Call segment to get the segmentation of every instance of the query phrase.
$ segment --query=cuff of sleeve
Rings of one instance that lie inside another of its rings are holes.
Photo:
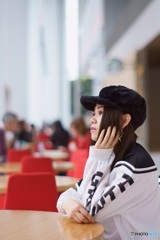
[[[90,149],[89,153],[90,159],[93,159],[95,161],[105,161],[110,159],[110,157],[113,157],[113,148],[107,149],[98,149],[93,147],[95,146],[91,146]]]
[[[60,212],[62,214],[67,216],[63,209],[62,208],[63,203],[68,200],[71,199],[75,200],[82,204],[82,198],[75,189],[71,188],[69,189],[60,195],[60,196],[57,202],[57,206],[58,212]]]

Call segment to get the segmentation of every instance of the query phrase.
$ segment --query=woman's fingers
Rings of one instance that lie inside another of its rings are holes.
[[[94,219],[86,210],[80,203],[75,200],[70,199],[63,203],[63,207],[62,205],[64,211],[65,211],[69,218],[74,219],[76,222],[81,223],[89,223],[94,222]]]
[[[95,145],[96,148],[100,148],[103,147],[104,142],[104,138],[106,143],[107,142],[110,136],[111,132],[111,127],[108,127],[106,134],[105,133],[105,129],[102,130],[98,139]]]
[[[81,223],[90,223],[93,221],[89,221],[82,213],[78,212],[72,217],[76,222]]]
[[[101,132],[99,137],[95,145],[95,148],[98,148],[101,144],[102,140],[103,141],[105,131],[104,128]]]
[[[82,212],[81,210],[74,212],[75,213],[71,215],[70,218],[74,219],[76,222],[81,223],[89,223],[94,222],[94,218],[83,208]]]
[[[109,139],[107,137],[108,141],[106,143],[104,140],[104,147],[107,148],[113,148],[117,143],[119,138],[119,134],[116,129],[116,127],[113,127],[111,131],[111,133]]]
[[[111,131],[111,126],[108,135],[107,132],[103,140],[104,145],[107,143],[109,145],[112,143],[115,137],[116,132],[116,128],[114,126],[112,130]]]
[[[116,128],[117,127],[110,128],[112,127],[108,127],[106,134],[105,135],[105,130],[102,130],[102,131],[95,145],[96,148],[100,148],[102,149],[107,148],[111,148],[115,146],[118,141],[119,135],[119,133],[117,133]]]
[[[83,208],[81,208],[80,211],[81,214],[86,218],[88,222],[94,222],[94,218],[87,212],[89,211],[87,211]]]
[[[112,144],[113,144],[114,147],[117,143],[118,143],[120,135],[119,132],[117,132]]]

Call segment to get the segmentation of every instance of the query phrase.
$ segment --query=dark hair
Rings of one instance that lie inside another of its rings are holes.
[[[134,129],[132,123],[130,122],[123,130],[123,135],[121,141],[118,141],[118,142],[114,148],[115,158],[113,162],[111,168],[111,172],[116,162],[117,162],[121,160],[131,143],[135,142],[137,137],[134,131]],[[115,125],[117,132],[119,132],[121,135],[122,130],[122,118],[123,114],[120,110],[113,108],[104,108],[104,112],[102,118],[99,131],[98,137],[103,129],[105,129],[106,132],[109,126],[111,126],[112,129]]]
[[[63,128],[62,124],[60,120],[57,120],[52,123],[52,127],[55,127],[57,129],[63,129]]]

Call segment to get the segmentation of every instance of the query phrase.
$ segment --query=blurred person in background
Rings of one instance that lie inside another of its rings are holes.
[[[6,150],[5,137],[5,133],[3,129],[0,129],[0,162],[6,161],[5,160]]]
[[[67,150],[69,139],[70,139],[69,132],[65,129],[64,128],[60,120],[56,120],[58,121],[54,121],[52,125],[52,130],[53,132],[50,138],[51,143],[52,141],[53,147],[54,149],[58,149],[64,151],[68,151],[68,148]]]
[[[29,130],[31,134],[33,142],[35,142],[37,140],[38,132],[37,128],[36,128],[35,124],[31,123],[33,124],[30,124],[29,128],[31,129]]]
[[[0,161],[5,161],[6,157],[7,150],[15,146],[16,140],[16,134],[18,130],[18,116],[14,113],[10,112],[6,112],[3,117],[2,119],[2,123],[3,125],[1,129],[0,130]]]
[[[83,117],[79,117],[74,119],[73,120],[70,125],[70,127],[71,139],[69,143],[68,148],[70,152],[74,151],[78,149],[89,149],[90,143],[91,141],[89,129],[87,126]]]
[[[18,131],[16,135],[18,143],[17,142],[18,146],[16,147],[23,148],[29,148],[27,147],[31,146],[31,144],[33,141],[32,133],[30,131],[29,126],[25,120],[20,120],[19,123],[19,127]]]
[[[37,137],[39,141],[49,141],[50,139],[50,137],[52,133],[52,129],[50,125],[51,124],[49,124],[45,122],[44,123],[43,121],[42,126],[38,132]]]
[[[34,137],[35,151],[41,152],[42,151],[45,149],[53,149],[53,145],[50,140],[50,138],[52,134],[52,132],[53,132],[51,127],[49,123],[44,122],[43,121],[42,126],[39,130],[35,128],[35,127],[33,124],[32,133]]]

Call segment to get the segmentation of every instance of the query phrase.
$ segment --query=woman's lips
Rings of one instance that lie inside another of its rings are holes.
[[[96,131],[96,128],[92,127],[90,127],[90,132]]]

